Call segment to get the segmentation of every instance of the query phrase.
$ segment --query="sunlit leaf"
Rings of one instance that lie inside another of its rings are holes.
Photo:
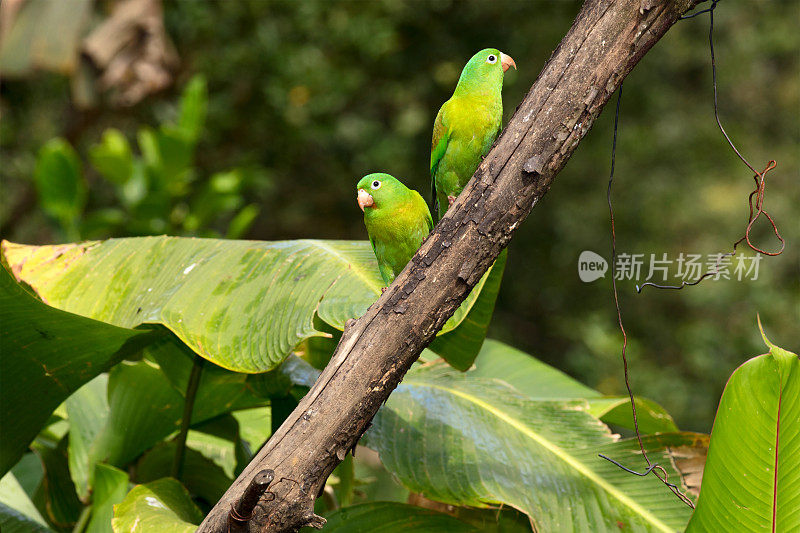
[[[431,365],[410,371],[375,419],[366,444],[378,450],[384,464],[411,490],[441,502],[479,507],[500,504],[510,505],[526,513],[541,531],[673,531],[684,526],[689,516],[689,508],[668,493],[656,479],[633,476],[597,456],[601,452],[623,462],[640,461],[636,439],[621,441],[588,412],[585,400],[537,400],[522,394],[502,381],[459,374],[442,365]],[[692,434],[665,434],[646,438],[651,457],[660,462],[675,481],[680,477],[670,464],[670,448],[695,445],[697,438]]]
[[[124,327],[132,327],[145,323],[162,323],[197,353],[222,367],[241,372],[261,372],[275,368],[303,339],[324,334],[313,326],[314,314],[340,331],[348,319],[360,316],[377,298],[383,285],[371,247],[365,242],[307,240],[276,242],[231,241],[164,237],[144,238],[121,239],[61,246],[28,246],[3,243],[3,256],[14,269],[16,275],[34,288],[50,305]],[[441,331],[446,332],[457,326],[469,311],[482,287],[480,283]]]
[[[0,529],[4,532],[25,533],[29,532],[50,531],[49,527],[15,476],[11,473],[7,473],[0,481]]]
[[[623,396],[621,397],[611,397],[593,398],[588,400],[589,407],[588,412],[606,423],[630,429],[634,429],[633,417],[629,397]],[[671,416],[663,407],[651,400],[639,397],[635,397],[637,419],[639,431],[644,434],[662,432],[672,432],[679,430]]]
[[[165,478],[142,485],[138,485],[131,490],[122,502],[116,506],[112,523],[114,533],[128,533],[134,530],[139,533],[189,533],[195,530],[204,516],[192,501],[189,494],[183,486],[175,480],[170,478]]]
[[[687,531],[760,531],[787,532],[800,530],[800,360],[797,355],[774,345],[764,337],[770,352],[750,359],[733,373],[724,390],[714,423],[698,504]]]

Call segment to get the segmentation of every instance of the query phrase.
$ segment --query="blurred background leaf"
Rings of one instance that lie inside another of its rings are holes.
[[[67,237],[71,239],[79,239],[79,234],[76,225],[86,202],[87,188],[81,167],[81,163],[74,149],[64,139],[53,139],[44,145],[39,152],[34,177],[36,184],[40,204],[43,210],[56,219],[62,226]]]

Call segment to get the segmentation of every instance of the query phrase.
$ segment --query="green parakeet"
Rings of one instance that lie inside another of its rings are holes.
[[[410,189],[391,175],[383,173],[374,173],[363,177],[357,184],[357,201],[364,214],[364,220],[384,283],[388,286],[403,269],[419,248],[433,227],[433,221],[427,204],[419,193]]]
[[[487,48],[474,55],[464,67],[452,97],[442,105],[436,118],[433,129],[430,166],[434,209],[438,209],[438,218],[442,217],[450,205],[461,192],[490,148],[500,130],[503,110],[501,93],[504,74],[512,65],[516,70],[516,64],[512,58],[496,49]]]

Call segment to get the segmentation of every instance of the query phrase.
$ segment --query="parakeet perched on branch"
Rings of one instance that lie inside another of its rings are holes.
[[[433,221],[427,204],[419,193],[407,187],[391,175],[383,173],[374,173],[364,177],[357,183],[357,201],[364,214],[364,220],[384,283],[388,286],[403,269],[419,248],[433,227]]]
[[[516,70],[516,64],[512,58],[496,49],[488,48],[476,53],[464,67],[452,97],[442,105],[435,120],[432,139],[430,167],[434,208],[439,210],[437,219],[441,218],[465,186],[490,148],[500,130],[503,110],[501,92],[504,74],[512,65]]]

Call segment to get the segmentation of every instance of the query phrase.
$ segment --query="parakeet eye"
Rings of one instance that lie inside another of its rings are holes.
[[[492,64],[496,63],[497,59],[497,56],[493,54],[490,54],[487,59],[488,64]]]
[[[380,188],[381,186],[381,181],[377,180],[376,180],[372,182],[371,187],[374,190],[376,190]]]

